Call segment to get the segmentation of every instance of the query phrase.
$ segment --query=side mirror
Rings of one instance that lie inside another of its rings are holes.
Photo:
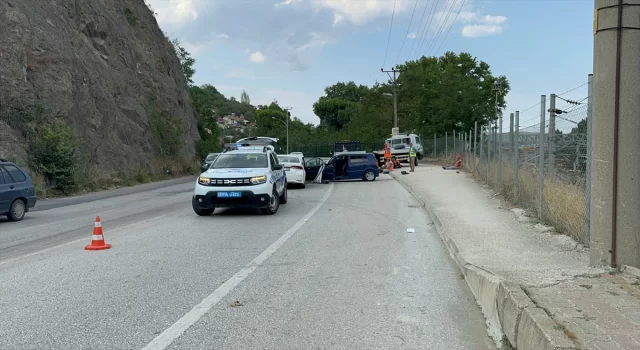
[[[272,169],[275,170],[282,170],[284,166],[281,164],[275,164],[277,165],[273,165]]]

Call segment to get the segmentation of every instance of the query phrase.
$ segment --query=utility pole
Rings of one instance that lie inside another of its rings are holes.
[[[283,121],[278,118],[272,117],[272,119],[277,120],[285,124],[286,130],[286,136],[287,140],[286,145],[286,153],[289,154],[289,126],[290,112],[292,109],[292,107],[286,107],[282,110],[286,111],[285,120]],[[277,100],[274,99],[274,103],[278,104],[277,103]]]
[[[288,155],[289,153],[289,126],[290,112],[292,109],[292,107],[285,107],[284,109],[286,112],[286,138],[287,136],[286,149]]]
[[[394,128],[398,128],[397,102],[397,76],[398,78],[400,72],[405,71],[406,71],[406,68],[400,69],[392,68],[394,69],[388,70],[384,70],[382,67],[380,72],[387,73],[389,76],[393,81],[393,87],[394,109]],[[393,77],[392,78],[390,74],[388,73],[393,73]]]
[[[553,181],[555,178],[555,153],[556,149],[555,144],[556,117],[556,95],[551,93],[550,98],[550,107],[549,111],[550,115],[549,126],[549,165],[550,177]]]
[[[610,264],[614,268],[624,265],[640,267],[640,216],[637,211],[640,206],[640,182],[637,177],[640,170],[640,159],[637,155],[637,140],[640,135],[640,89],[631,87],[640,80],[640,72],[637,68],[637,49],[640,39],[637,21],[640,16],[639,0],[595,0],[594,29],[593,89],[592,108],[591,170],[590,241],[590,261],[592,265]]]

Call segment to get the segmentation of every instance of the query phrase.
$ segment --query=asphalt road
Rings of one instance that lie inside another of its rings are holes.
[[[274,216],[264,216],[250,210],[219,210],[211,217],[197,217],[189,207],[193,183],[179,184],[32,212],[20,223],[0,223],[0,349],[374,349],[490,349],[491,343],[486,336],[484,320],[473,298],[447,254],[427,215],[401,185],[385,175],[372,183],[355,182],[326,185],[309,184],[306,189],[289,191],[289,202]],[[107,251],[84,251],[83,247],[90,242],[94,216],[101,215],[105,239],[114,246]]]

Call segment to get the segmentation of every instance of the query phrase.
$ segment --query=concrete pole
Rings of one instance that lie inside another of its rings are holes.
[[[541,94],[540,126],[539,143],[539,172],[538,195],[538,218],[542,219],[544,215],[544,207],[543,203],[544,199],[544,178],[545,156],[545,127],[546,105],[546,96]]]
[[[480,129],[480,148],[479,157],[480,159],[479,163],[480,165],[483,164],[484,150],[484,128],[481,124]]]
[[[457,151],[456,144],[456,132],[457,131],[453,130],[453,146],[454,156]]]
[[[510,156],[513,160],[514,150],[514,113],[510,113],[510,120],[509,129],[510,127],[509,134],[509,150]]]
[[[640,172],[640,160],[637,140],[640,136],[640,89],[634,88],[640,80],[640,69],[638,69],[638,52],[640,52],[640,32],[637,21],[640,16],[640,0],[609,0],[595,0],[593,92],[592,123],[591,199],[590,210],[591,240],[590,249],[591,261],[593,265],[609,264],[616,268],[621,265],[640,267],[640,202],[640,182],[637,177]]]
[[[498,193],[503,194],[502,170],[502,159],[503,155],[502,153],[503,149],[502,144],[503,132],[502,134],[503,122],[503,117],[501,112],[499,119],[499,124],[498,129],[496,135],[497,139],[498,157],[498,172],[497,176],[498,188]]]
[[[448,134],[449,133],[445,132],[445,158],[448,158]]]
[[[489,133],[488,138],[488,144],[487,149],[488,153],[487,172],[487,184],[491,185],[490,184],[491,176],[491,160],[492,162],[491,155],[491,150],[492,146],[491,144],[493,132],[493,129],[491,123],[489,123],[488,126]]]
[[[435,160],[437,153],[437,140],[436,133],[434,133],[433,138],[434,146],[433,157]]]
[[[593,74],[588,74],[588,92],[587,115],[587,132],[586,155],[586,175],[585,198],[586,202],[585,211],[585,244],[588,248],[590,244],[590,218],[591,196],[591,174],[592,166],[591,168],[592,152],[592,129],[593,89]]]
[[[476,172],[477,160],[477,121],[474,122],[474,127],[473,146],[473,157],[474,163],[473,169],[474,173]]]
[[[550,109],[549,132],[549,174],[551,180],[555,180],[556,171],[555,170],[555,155],[556,149],[555,145],[556,115],[555,111],[556,105],[556,95],[551,93],[550,98]]]
[[[398,127],[398,123],[397,104],[397,95],[396,76],[396,71],[397,70],[393,69],[393,88],[394,108],[394,127],[396,128]]]
[[[519,147],[520,143],[519,134],[519,111],[515,111],[515,119],[514,134],[513,138],[514,142],[513,152],[514,170],[514,199],[518,204],[519,200],[519,167],[520,163],[519,154]]]

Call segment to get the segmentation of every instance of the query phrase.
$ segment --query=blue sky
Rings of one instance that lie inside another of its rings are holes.
[[[276,98],[281,105],[292,107],[292,114],[306,122],[317,124],[320,120],[313,114],[312,105],[323,93],[324,88],[339,81],[349,81],[369,85],[387,78],[379,73],[382,66],[387,69],[398,63],[424,55],[440,55],[447,50],[458,52],[465,51],[490,64],[494,75],[507,75],[512,89],[507,98],[507,114],[516,110],[523,111],[539,102],[541,94],[561,93],[585,84],[593,66],[593,0],[424,0],[413,0],[146,0],[155,11],[161,28],[173,38],[178,38],[197,60],[195,82],[212,84],[227,96],[239,97],[242,90],[247,90],[253,104],[266,104]],[[521,113],[522,126],[538,123],[539,106]],[[561,97],[573,100],[582,100],[588,95],[585,85]],[[391,37],[385,61],[389,32]],[[395,14],[390,32],[391,14]],[[557,107],[567,105],[559,100]]]

